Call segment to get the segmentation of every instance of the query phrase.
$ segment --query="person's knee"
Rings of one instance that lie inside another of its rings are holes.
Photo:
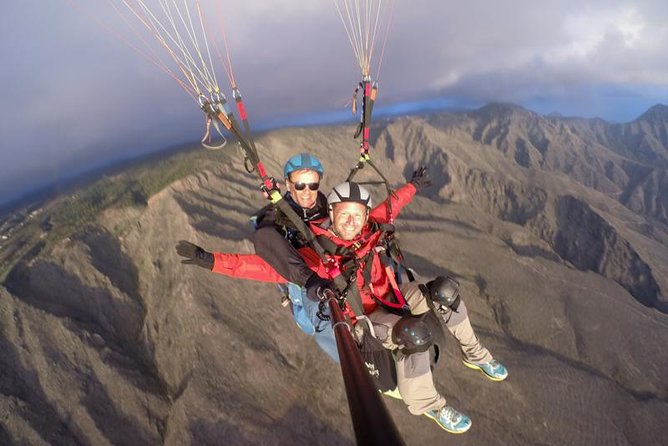
[[[460,295],[460,285],[454,278],[447,276],[440,276],[420,287],[422,292],[428,299],[432,300],[434,304],[449,308],[456,311],[457,310],[461,300]]]
[[[433,343],[433,336],[430,327],[420,317],[412,316],[404,316],[392,327],[392,340],[402,354],[409,355],[427,351]]]

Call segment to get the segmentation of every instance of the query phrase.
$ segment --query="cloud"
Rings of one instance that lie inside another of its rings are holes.
[[[655,102],[665,102],[668,89],[668,59],[664,55],[668,37],[668,11],[664,1],[578,0],[445,2],[441,0],[395,1],[393,22],[380,75],[378,110],[414,110],[418,104],[476,106],[491,101],[509,101],[543,110],[618,120],[631,119]],[[1,155],[6,162],[0,163],[0,203],[30,187],[110,159],[139,154],[186,140],[197,140],[203,130],[203,118],[196,105],[176,83],[121,40],[119,34],[140,46],[141,42],[108,7],[112,3],[71,0],[64,2],[9,2],[0,18],[0,55],[7,69],[0,70],[0,111]],[[205,13],[216,23],[224,23],[236,79],[245,97],[255,127],[280,122],[314,121],[308,117],[341,116],[361,75],[332,1],[251,0],[216,2],[223,8]],[[221,85],[227,85],[222,69],[217,73]]]

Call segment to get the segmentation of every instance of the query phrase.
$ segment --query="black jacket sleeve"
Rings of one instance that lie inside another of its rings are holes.
[[[274,205],[269,205],[256,214],[256,225],[257,229],[252,238],[255,248],[256,254],[268,263],[282,276],[289,281],[302,287],[314,273],[306,264],[296,248],[302,246],[306,243],[305,238],[297,233],[295,229],[291,229],[292,233],[291,238],[286,236],[289,231],[285,228],[293,225]],[[323,217],[327,215],[327,200],[325,195],[319,191],[315,207],[306,211],[295,203],[287,193],[284,197],[291,205],[297,214],[306,222]]]
[[[277,227],[272,225],[267,225],[259,228],[253,235],[253,241],[255,248],[256,254],[268,263],[282,276],[289,281],[303,287],[309,277],[315,273],[308,267],[299,253],[289,242]]]

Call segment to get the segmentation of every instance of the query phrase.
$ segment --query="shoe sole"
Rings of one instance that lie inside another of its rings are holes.
[[[482,368],[475,364],[465,361],[467,360],[462,360],[462,363],[469,368],[481,371],[482,374],[489,379],[496,382],[504,381],[508,376],[507,373],[505,377],[500,378],[494,377],[486,373]]]
[[[463,430],[457,431],[455,431],[448,429],[436,420],[436,418],[432,416],[427,413],[423,414],[428,418],[432,420],[441,428],[447,432],[453,434],[462,434],[466,432],[471,428],[472,424],[473,423],[469,424],[467,428]]]
[[[399,400],[401,400],[403,399],[397,388],[395,388],[395,389],[383,392],[381,393],[385,396]]]

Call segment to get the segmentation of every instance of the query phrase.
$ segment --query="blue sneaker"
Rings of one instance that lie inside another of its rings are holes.
[[[470,429],[472,423],[469,417],[459,412],[450,406],[447,405],[439,410],[432,410],[425,413],[424,415],[432,419],[443,429],[450,433],[459,434],[463,433]]]
[[[476,369],[482,371],[486,377],[494,381],[502,381],[508,377],[508,371],[502,364],[495,360],[490,361],[486,363],[472,363],[463,358],[463,364],[472,369]]]

